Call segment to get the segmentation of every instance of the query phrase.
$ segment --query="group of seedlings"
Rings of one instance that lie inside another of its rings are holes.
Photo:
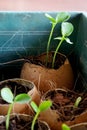
[[[6,102],[10,104],[9,107],[8,112],[6,118],[6,130],[9,130],[10,117],[12,109],[13,108],[15,103],[23,103],[30,104],[30,105],[36,114],[35,115],[33,118],[31,128],[31,130],[34,130],[34,127],[37,120],[41,112],[46,110],[52,106],[52,102],[50,100],[42,101],[38,107],[35,102],[31,100],[31,96],[30,98],[29,94],[23,93],[20,94],[15,96],[14,95],[11,90],[11,89],[7,88],[9,87],[3,87],[5,88],[1,89],[1,95],[2,99],[6,101]],[[47,47],[47,49],[46,54],[47,52],[46,61],[46,67],[48,63],[48,55],[50,48],[52,38],[53,34],[55,28],[58,23],[61,23],[61,36],[56,37],[55,39],[59,40],[58,44],[54,53],[52,64],[52,68],[54,68],[55,59],[61,45],[64,41],[65,41],[70,44],[72,44],[72,43],[69,38],[69,37],[72,33],[74,29],[74,28],[72,24],[72,23],[66,21],[70,18],[70,14],[69,14],[66,12],[61,12],[57,14],[56,18],[54,18],[48,14],[45,14],[45,15],[50,21],[52,25],[52,26],[48,40]],[[79,104],[81,100],[81,97],[78,97],[75,102],[74,107],[78,107]],[[70,127],[65,124],[62,124],[62,130],[70,130]]]
[[[9,130],[10,116],[12,109],[13,108],[15,103],[19,103],[22,104],[27,103],[25,104],[30,104],[30,105],[36,114],[34,116],[31,127],[31,130],[34,130],[34,127],[37,120],[41,112],[45,111],[46,110],[52,106],[52,102],[53,101],[49,100],[42,101],[39,105],[38,107],[35,102],[30,99],[32,98],[28,95],[30,94],[22,93],[15,96],[14,95],[11,90],[10,88],[6,87],[5,87],[1,89],[1,96],[3,100],[10,104],[9,107],[6,119],[6,130]],[[75,102],[73,108],[74,108],[78,107],[81,100],[81,97],[78,97]],[[63,123],[62,126],[62,130],[70,130],[70,127]]]

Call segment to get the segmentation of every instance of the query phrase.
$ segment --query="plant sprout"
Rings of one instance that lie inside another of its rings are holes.
[[[46,62],[46,66],[48,62],[48,55],[51,41],[52,37],[55,27],[57,24],[65,21],[69,19],[70,17],[70,15],[66,12],[61,12],[57,14],[56,18],[54,18],[48,14],[46,12],[45,16],[49,19],[52,24],[51,30],[50,33],[48,40],[47,47],[47,51]]]
[[[18,95],[14,97],[14,96],[11,90],[7,87],[3,88],[1,90],[1,95],[2,99],[6,101],[6,102],[10,104],[7,115],[6,122],[6,130],[8,130],[9,126],[10,114],[12,110],[14,103],[18,103],[22,104],[25,103],[29,103],[29,102],[31,99],[29,95],[25,93],[21,94]]]
[[[69,36],[70,36],[74,29],[73,25],[69,22],[62,22],[61,27],[61,32],[62,36],[60,37],[54,38],[60,40],[60,42],[59,42],[54,54],[52,64],[52,68],[54,68],[55,59],[58,51],[62,43],[65,41],[70,44],[72,44],[72,43],[68,37]]]
[[[62,130],[70,130],[70,127],[68,125],[64,124],[62,124]]]
[[[78,97],[75,102],[74,104],[74,108],[77,108],[78,107],[80,102],[81,102],[82,98],[80,97]]]
[[[34,130],[35,123],[38,117],[41,112],[46,110],[52,106],[52,102],[50,101],[44,101],[38,106],[40,107],[37,106],[35,102],[33,102],[32,100],[31,105],[33,109],[36,113],[33,119],[32,123],[31,130]]]

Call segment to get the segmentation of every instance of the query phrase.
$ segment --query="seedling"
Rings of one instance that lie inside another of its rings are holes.
[[[46,66],[48,62],[48,55],[51,41],[52,37],[55,27],[57,24],[65,21],[69,19],[70,17],[70,15],[66,12],[61,12],[57,14],[56,18],[54,18],[48,14],[46,12],[45,16],[49,19],[52,24],[51,30],[50,33],[48,40],[47,47],[47,51],[46,62]]]
[[[50,101],[43,101],[39,106],[39,107],[35,104],[36,103],[32,101],[31,104],[31,105],[33,109],[36,113],[33,119],[32,123],[31,130],[34,130],[35,123],[38,117],[41,112],[46,110],[52,106],[52,102]]]
[[[74,29],[73,25],[69,22],[62,22],[61,27],[61,32],[62,36],[60,37],[54,38],[60,40],[60,42],[59,42],[54,54],[53,58],[52,67],[53,69],[54,67],[55,59],[61,45],[64,41],[65,41],[70,44],[72,44],[72,43],[68,37],[71,35]]]
[[[62,124],[62,130],[70,130],[70,127],[68,125],[64,124]]]
[[[78,108],[80,101],[81,103],[82,98],[80,97],[78,97],[75,102],[74,104],[74,108]]]
[[[6,101],[6,102],[10,104],[7,115],[6,122],[6,130],[8,130],[9,126],[10,115],[13,107],[14,103],[21,103],[19,104],[29,103],[29,102],[31,99],[29,95],[25,93],[21,94],[18,95],[14,97],[14,96],[11,90],[7,87],[6,87],[2,89],[1,90],[1,95],[2,99]]]

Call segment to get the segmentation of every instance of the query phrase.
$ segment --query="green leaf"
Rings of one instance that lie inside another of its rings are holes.
[[[75,108],[78,107],[80,102],[81,102],[82,98],[80,97],[78,97],[75,102],[74,106]]]
[[[73,33],[74,28],[72,24],[68,22],[63,22],[61,26],[62,31],[61,29],[61,31],[63,36],[66,37],[70,35],[71,35],[72,31]]]
[[[35,112],[37,113],[39,109],[35,102],[32,101],[31,104],[32,107]]]
[[[69,38],[65,38],[65,41],[70,44],[73,44],[73,42],[71,42]]]
[[[15,97],[14,101],[20,103],[29,103],[29,102],[31,99],[29,95],[24,93],[25,94],[20,94]]]
[[[60,40],[63,38],[61,37],[57,37],[53,39],[57,40],[55,39]]]
[[[52,102],[50,101],[44,101],[40,104],[39,108],[41,112],[46,110],[52,106]]]
[[[65,124],[62,124],[62,130],[70,130],[70,127]]]
[[[70,18],[70,14],[67,12],[62,12],[58,13],[58,15],[56,17],[56,22],[58,23],[63,22],[69,19]]]
[[[11,91],[8,87],[4,87],[6,88],[1,89],[1,96],[3,99],[4,100],[8,103],[13,103],[14,96],[13,95]]]
[[[53,17],[46,13],[45,15],[52,23],[56,23],[56,21]]]

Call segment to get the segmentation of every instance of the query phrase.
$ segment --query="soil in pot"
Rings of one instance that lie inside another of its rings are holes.
[[[35,85],[31,82],[27,81],[23,79],[17,78],[13,78],[15,79],[11,79],[5,80],[1,82],[0,83],[0,89],[4,88],[5,87],[9,87],[14,95],[15,96],[22,93],[29,93],[29,94],[34,102],[38,105],[40,101],[40,96],[37,90]],[[31,113],[32,115],[32,110],[29,104],[25,104],[15,103],[12,110],[12,113],[22,113],[29,114]],[[0,115],[6,115],[9,107],[9,103],[8,105],[0,96]]]
[[[16,115],[11,115],[10,120],[9,130],[31,130],[32,117],[28,115],[20,114]],[[38,121],[37,121],[35,125],[35,130],[50,130],[50,129],[47,123],[46,122]],[[6,120],[4,120],[0,122],[0,129],[2,130],[6,130],[5,121]]]
[[[58,120],[57,118],[58,123],[57,126],[59,123],[58,129],[61,130],[61,127],[62,123],[65,123],[69,125],[69,126],[73,126],[72,125],[84,122],[87,122],[87,94],[85,93],[76,93],[73,91],[61,89],[54,89],[56,90],[49,91],[45,94],[43,99],[50,99],[53,103],[52,108],[53,110],[57,110],[57,112],[59,116]],[[80,102],[78,107],[74,107],[75,102],[78,97],[81,97],[82,98],[81,102]]]
[[[45,93],[47,91],[51,89],[58,88],[61,86],[63,88],[65,88],[72,89],[74,85],[74,78],[73,71],[68,59],[66,59],[66,57],[62,54],[58,53],[57,57],[56,58],[55,67],[54,69],[50,68],[52,64],[52,60],[54,52],[50,52],[49,54],[48,65],[46,68],[45,64],[46,66],[46,54],[43,54],[39,56],[35,57],[31,57],[29,58],[30,60],[28,61],[32,63],[30,63],[26,62],[23,66],[21,72],[21,78],[32,81],[33,82],[34,82],[38,89],[41,93]]]

